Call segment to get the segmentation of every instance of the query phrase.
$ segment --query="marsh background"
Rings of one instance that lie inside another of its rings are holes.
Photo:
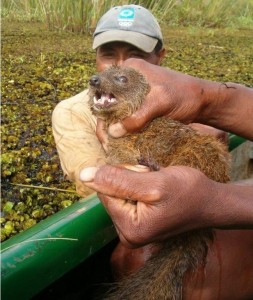
[[[2,184],[1,241],[5,240],[11,236],[32,226],[44,218],[80,199],[75,193],[74,185],[63,178],[52,134],[51,123],[51,114],[57,103],[80,92],[86,88],[90,76],[95,73],[95,52],[91,49],[92,41],[92,33],[100,16],[112,6],[129,3],[140,4],[150,9],[158,19],[162,28],[165,46],[168,51],[163,66],[198,77],[223,82],[229,81],[238,82],[249,86],[253,86],[253,1],[236,0],[203,0],[181,1],[177,0],[163,1],[121,1],[49,0],[2,0],[2,45],[2,122],[1,167]]]

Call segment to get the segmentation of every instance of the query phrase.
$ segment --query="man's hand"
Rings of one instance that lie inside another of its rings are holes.
[[[214,198],[215,188],[216,183],[210,180],[202,173],[194,169],[186,167],[174,167],[164,168],[156,172],[145,172],[141,173],[126,169],[123,167],[103,166],[100,168],[88,168],[81,171],[80,178],[89,187],[97,191],[100,199],[112,218],[119,235],[121,241],[127,246],[141,246],[151,242],[158,242],[176,234],[187,231],[208,226],[206,220],[214,221],[207,215],[209,204],[209,200]]]
[[[199,123],[211,126],[225,131],[234,133],[240,136],[253,140],[253,123],[252,119],[253,107],[253,89],[234,83],[222,83],[200,79],[189,75],[151,64],[140,59],[129,59],[123,62],[123,66],[138,69],[146,78],[150,85],[151,89],[140,109],[133,114],[122,121],[111,125],[108,131],[111,136],[116,137],[120,137],[127,133],[136,132],[143,128],[156,117],[163,116],[167,116],[171,118],[187,124],[192,123]]]
[[[175,71],[150,64],[142,60],[134,59],[129,59],[123,63],[123,66],[137,69],[146,77],[150,85],[151,89],[140,109],[131,116],[123,120],[122,123],[118,123],[114,124],[109,127],[109,134],[114,137],[119,137],[129,132],[129,133],[138,131],[144,127],[155,118],[161,116],[168,116],[173,119],[179,120],[185,123],[195,122],[200,112],[202,103],[200,100],[202,91],[200,82],[203,80],[190,76]]]

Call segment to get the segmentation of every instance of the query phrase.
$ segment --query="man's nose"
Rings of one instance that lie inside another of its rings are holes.
[[[100,79],[98,75],[93,75],[89,81],[89,84],[94,87],[98,87],[100,84]]]
[[[115,62],[116,65],[118,66],[122,66],[123,63],[125,59],[117,59]]]

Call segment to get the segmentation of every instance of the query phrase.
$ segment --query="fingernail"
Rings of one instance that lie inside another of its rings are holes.
[[[146,172],[149,172],[150,170],[147,166],[139,165],[128,165],[124,164],[123,166],[127,169],[138,172],[144,172],[142,173]]]
[[[86,168],[80,171],[80,180],[83,181],[87,182],[92,181],[93,181],[96,173],[98,169],[97,167],[89,167],[87,168]]]
[[[113,124],[109,126],[108,131],[109,135],[110,135],[115,138],[117,138],[125,135],[127,132],[122,123],[118,122],[118,123]]]
[[[138,172],[149,172],[150,170],[150,168],[146,166],[142,165],[136,165],[134,166]]]

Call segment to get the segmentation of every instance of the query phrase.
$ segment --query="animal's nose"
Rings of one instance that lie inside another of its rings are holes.
[[[100,84],[100,79],[98,75],[93,75],[90,80],[89,82],[91,86],[98,87]]]

